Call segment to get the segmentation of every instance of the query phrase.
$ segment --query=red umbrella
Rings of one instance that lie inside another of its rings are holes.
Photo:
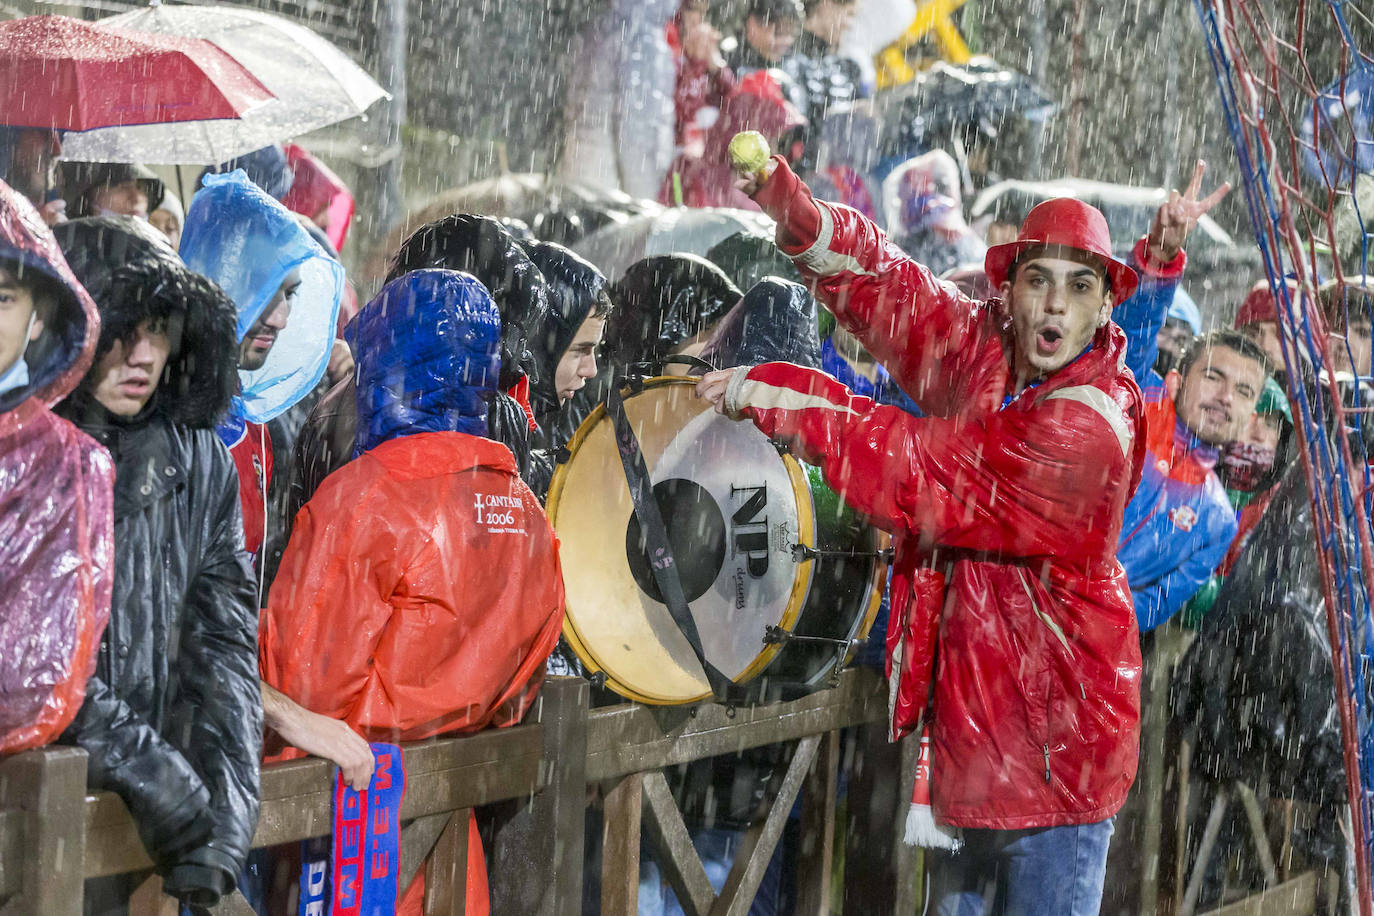
[[[0,122],[9,126],[81,131],[110,126],[237,118],[249,109],[275,98],[260,82],[225,52],[206,40],[97,26],[65,16],[43,15],[0,22]]]

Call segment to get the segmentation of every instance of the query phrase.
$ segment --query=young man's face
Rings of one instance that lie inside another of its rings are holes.
[[[837,0],[822,0],[807,17],[805,24],[806,30],[817,36],[832,48],[837,46],[848,29],[857,9],[857,1],[841,2]]]
[[[92,193],[91,201],[99,215],[112,215],[128,216],[146,220],[149,216],[149,199],[143,187],[137,181],[127,181],[120,184],[100,187]]]
[[[36,316],[36,307],[31,288],[20,280],[15,274],[4,268],[0,268],[0,376],[14,366],[23,355],[29,343],[38,339],[43,329],[43,321]]]
[[[287,326],[291,308],[301,284],[300,272],[298,268],[287,275],[274,297],[263,310],[258,319],[248,330],[240,343],[239,369],[251,371],[259,369],[264,365],[281,331]]]
[[[789,20],[773,21],[765,22],[751,15],[746,21],[746,40],[764,59],[771,63],[778,63],[789,53],[795,41],[799,24]]]
[[[569,400],[579,390],[585,386],[587,380],[595,376],[597,371],[595,352],[600,342],[606,323],[604,318],[588,317],[579,328],[572,341],[561,357],[555,372],[555,385],[560,402]]]
[[[1283,414],[1276,412],[1253,414],[1237,441],[1245,445],[1271,452],[1276,451],[1281,440],[1283,424]]]
[[[1040,256],[1032,256],[1017,263],[1013,281],[1002,282],[1001,292],[1011,311],[1015,344],[1014,362],[1018,376],[1027,381],[1044,377],[1065,366],[1086,349],[1099,327],[1105,326],[1110,317],[1112,301],[1106,286],[1103,267],[1089,255],[1079,256],[1071,250],[1057,249]]]
[[[1241,333],[1248,337],[1264,351],[1274,366],[1282,368],[1284,363],[1277,322],[1273,321],[1259,321],[1246,325],[1239,329]]]
[[[181,223],[173,212],[162,209],[158,209],[149,214],[148,218],[151,225],[165,235],[174,250],[179,248],[179,244],[182,228]]]
[[[1205,443],[1217,446],[1240,439],[1246,433],[1265,383],[1265,369],[1259,362],[1223,345],[1217,345],[1201,355],[1189,367],[1185,377],[1173,371],[1165,382],[1174,400],[1177,416],[1192,433]]]
[[[1368,377],[1371,373],[1371,365],[1374,361],[1371,357],[1371,347],[1374,343],[1374,334],[1371,330],[1371,324],[1352,315],[1345,335],[1332,334],[1330,341],[1333,369],[1338,372],[1348,372],[1361,377]]]
[[[144,320],[129,340],[117,341],[97,362],[91,374],[94,381],[94,398],[116,416],[130,417],[139,413],[155,393],[170,353],[171,345],[165,324]]]

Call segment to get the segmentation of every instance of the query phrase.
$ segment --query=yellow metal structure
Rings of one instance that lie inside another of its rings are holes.
[[[920,0],[915,17],[903,35],[876,55],[877,87],[883,89],[905,84],[913,79],[918,71],[907,59],[907,52],[932,33],[943,59],[954,64],[966,64],[973,54],[952,20],[952,14],[968,0]]]

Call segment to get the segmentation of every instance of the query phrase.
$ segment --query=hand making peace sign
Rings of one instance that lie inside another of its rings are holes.
[[[1147,239],[1151,257],[1161,263],[1168,263],[1175,258],[1200,217],[1214,207],[1230,190],[1230,182],[1224,183],[1203,199],[1198,199],[1203,175],[1206,170],[1206,161],[1199,159],[1186,192],[1182,195],[1176,190],[1171,191],[1167,200],[1158,210]]]

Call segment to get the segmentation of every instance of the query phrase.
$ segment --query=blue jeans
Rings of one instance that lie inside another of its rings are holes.
[[[994,916],[1097,916],[1101,907],[1107,855],[1114,818],[1092,824],[1018,830],[964,829],[964,845],[958,853],[927,851],[926,858],[931,872],[929,896],[925,912],[929,916]]]

